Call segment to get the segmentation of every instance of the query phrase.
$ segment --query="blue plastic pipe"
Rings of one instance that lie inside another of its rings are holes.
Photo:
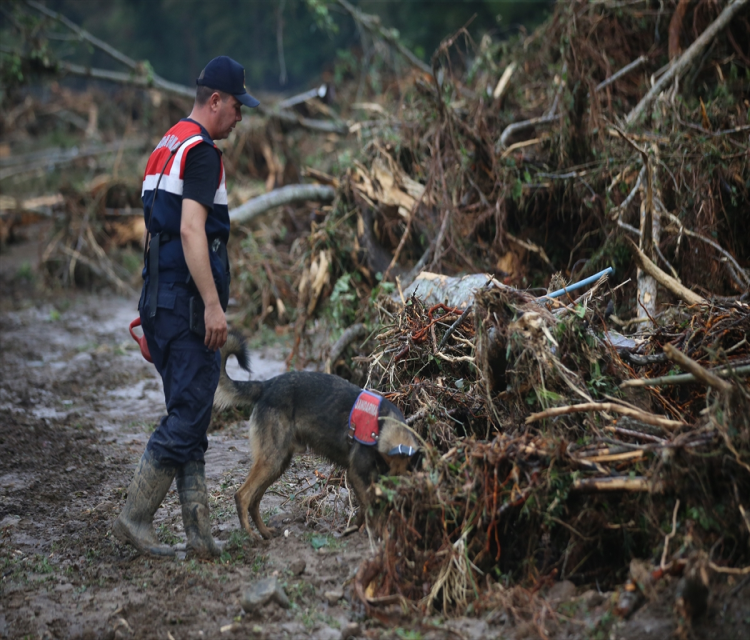
[[[610,275],[614,273],[614,267],[609,267],[585,279],[553,292],[547,294],[540,298],[555,298],[561,296],[566,293],[582,288],[590,284],[595,282],[604,275]]]

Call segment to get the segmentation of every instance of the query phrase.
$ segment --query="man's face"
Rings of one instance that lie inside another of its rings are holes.
[[[241,121],[242,117],[241,110],[241,103],[233,96],[229,95],[218,103],[218,107],[216,121],[216,133],[218,134],[213,136],[214,139],[223,139],[227,138],[237,122]]]

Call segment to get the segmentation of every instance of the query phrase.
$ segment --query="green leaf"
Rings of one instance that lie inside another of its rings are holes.
[[[319,550],[321,548],[329,546],[330,542],[327,536],[313,536],[311,539],[311,545],[315,550]]]
[[[517,179],[514,184],[512,190],[511,195],[514,201],[518,202],[521,198],[523,193],[523,184],[521,180]]]

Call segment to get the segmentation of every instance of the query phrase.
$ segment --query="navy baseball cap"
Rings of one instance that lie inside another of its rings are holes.
[[[245,82],[245,70],[239,63],[227,56],[219,56],[210,61],[203,70],[196,81],[197,85],[225,92],[233,96],[244,105],[251,108],[257,107],[260,103],[257,99],[247,93]]]

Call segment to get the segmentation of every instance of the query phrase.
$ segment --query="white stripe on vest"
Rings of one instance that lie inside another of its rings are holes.
[[[151,191],[155,189],[158,182],[159,189],[176,195],[181,196],[183,191],[184,182],[180,175],[181,171],[182,158],[184,154],[189,148],[203,140],[202,136],[192,136],[184,141],[175,155],[170,168],[159,180],[159,174],[152,174],[145,176],[142,189],[142,198],[146,191]],[[163,141],[175,136],[169,136],[162,139],[157,148],[169,145]],[[224,187],[224,196],[226,200],[226,188]]]

